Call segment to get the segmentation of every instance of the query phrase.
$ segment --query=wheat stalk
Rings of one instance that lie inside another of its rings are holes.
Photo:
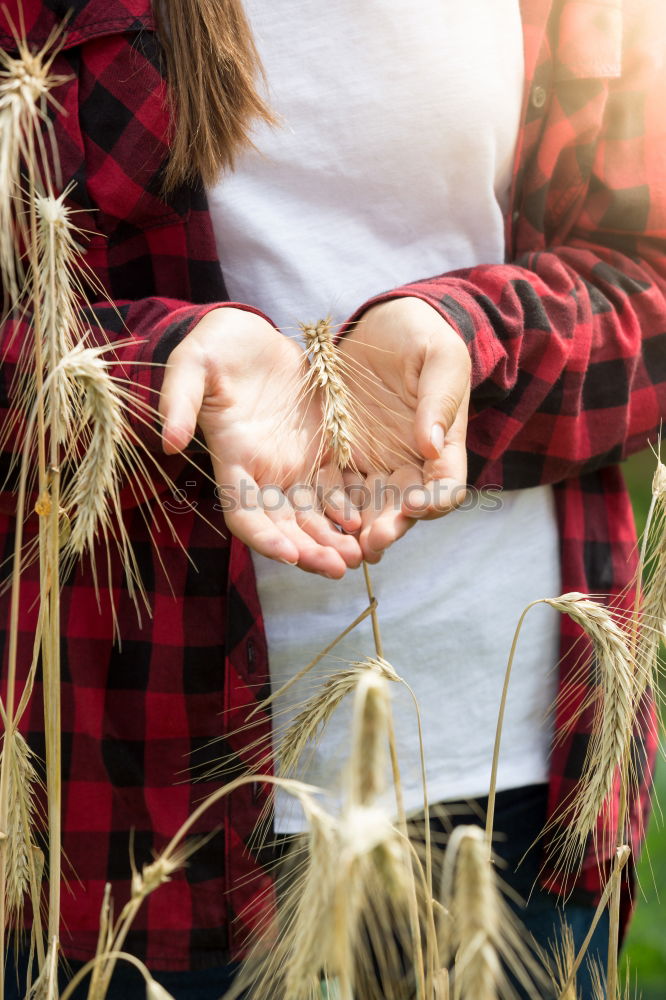
[[[174,1000],[173,996],[163,987],[153,979],[145,964],[133,955],[120,950],[116,950],[102,955],[97,955],[83,966],[73,977],[67,985],[61,996],[60,1000],[69,1000],[75,990],[88,974],[93,971],[104,961],[111,961],[115,964],[119,960],[132,964],[143,976],[146,986],[146,994],[147,1000]]]
[[[32,53],[12,24],[18,51],[18,58],[0,52],[0,272],[6,304],[13,312],[20,299],[19,283],[23,281],[24,269],[20,254],[25,251],[30,262],[32,275],[38,274],[36,196],[42,185],[49,186],[50,163],[42,133],[42,125],[53,140],[46,110],[48,103],[56,105],[49,91],[63,80],[50,72],[59,30],[53,33],[39,53]],[[38,456],[39,493],[46,491],[46,463],[44,433],[44,399],[42,391],[43,362],[40,302],[32,280],[27,289],[32,301],[37,394]],[[5,727],[10,734],[14,732],[14,696],[16,665],[16,632],[18,624],[18,576],[20,572],[20,531],[16,530],[10,620],[10,643]],[[3,844],[0,854],[0,992],[4,991],[4,965],[5,901],[7,886],[7,849]],[[5,757],[0,775],[0,828],[7,825],[7,802],[10,753],[5,743]],[[18,500],[17,521],[24,516],[26,491],[24,462]],[[40,556],[46,560],[46,535],[40,519]],[[21,187],[22,167],[27,179],[27,213]],[[40,579],[40,597],[46,597],[46,568]],[[55,143],[51,141],[51,152],[56,165]],[[50,909],[50,932],[56,923]],[[49,658],[45,647],[45,661]]]
[[[151,863],[144,865],[140,874],[132,862],[132,890],[131,895],[108,934],[100,936],[100,947],[107,946],[107,950],[98,953],[86,969],[91,968],[96,963],[101,963],[102,969],[96,985],[95,997],[101,1000],[106,995],[117,957],[121,955],[128,932],[144,900],[162,885],[169,881],[174,872],[185,864],[190,855],[202,844],[202,837],[185,842],[191,830],[210,807],[243,786],[259,782],[280,787],[297,798],[306,810],[316,789],[297,781],[270,776],[250,774],[239,777],[218,789],[201,802],[180,827],[157,858]],[[73,986],[74,979],[61,999],[65,1000]],[[81,969],[80,977],[85,973]]]
[[[612,873],[605,886],[584,940],[575,958],[568,971],[568,977],[561,987],[562,992],[558,1000],[567,1000],[566,994],[574,981],[578,970],[584,959],[598,923],[608,904],[609,899],[617,894],[622,873],[631,855],[630,847],[623,845],[616,852],[616,856]],[[617,939],[610,935],[610,947],[612,947],[612,942]]]
[[[323,393],[323,419],[324,445],[330,446],[335,464],[342,469],[353,465],[353,443],[361,437],[356,431],[355,407],[345,379],[351,374],[349,366],[345,367],[336,351],[330,317],[315,324],[300,324],[305,338],[306,352],[310,357],[313,385]],[[387,731],[399,825],[403,836],[407,841],[407,826],[393,724],[390,712],[387,717]],[[419,978],[418,991],[420,996],[424,996],[426,988],[422,958],[418,913],[417,889],[412,877],[410,909],[411,931],[417,953],[415,964]],[[385,662],[379,621],[369,568],[364,561],[363,568],[369,604],[377,660]],[[431,886],[430,834],[427,797],[425,803],[426,828],[427,884]],[[348,971],[341,972],[341,986],[343,994],[351,990]],[[422,769],[425,778],[425,765],[422,760]],[[427,795],[424,779],[424,797]]]

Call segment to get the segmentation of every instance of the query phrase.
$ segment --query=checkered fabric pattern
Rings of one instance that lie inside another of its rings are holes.
[[[666,191],[661,172],[666,159],[665,29],[652,0],[522,0],[526,63],[525,99],[507,233],[507,264],[441,275],[377,297],[417,294],[437,308],[468,342],[473,364],[472,416],[469,433],[471,483],[512,489],[554,483],[560,532],[563,589],[604,593],[620,602],[635,567],[635,529],[617,460],[645,445],[666,413]],[[85,561],[73,571],[63,591],[63,772],[64,846],[73,874],[63,897],[63,941],[67,955],[86,959],[95,947],[103,884],[112,881],[117,911],[130,893],[129,831],[134,830],[134,857],[139,866],[170,837],[214,783],[191,784],[186,769],[228,756],[235,774],[247,767],[250,741],[269,732],[270,719],[259,717],[253,731],[231,739],[268,685],[267,652],[248,550],[226,536],[212,488],[180,459],[161,459],[188,502],[171,504],[172,534],[156,501],[150,503],[153,540],[143,511],[129,495],[125,515],[151,608],[138,618],[119,565],[113,561],[97,602],[90,566]],[[23,0],[29,41],[37,47],[71,7],[64,47],[53,68],[69,78],[56,95],[63,109],[52,114],[65,181],[76,182],[70,200],[90,238],[86,259],[120,314],[103,303],[91,306],[110,339],[128,341],[118,348],[118,373],[130,377],[141,400],[155,403],[162,361],[196,322],[226,295],[203,190],[184,186],[165,200],[160,182],[168,148],[169,122],[160,57],[148,0]],[[265,802],[262,786],[248,786],[223,801],[202,820],[197,833],[217,832],[172,881],[146,902],[127,945],[155,968],[177,969],[221,963],[234,955],[272,897],[267,858],[258,855],[250,834]],[[551,815],[555,815],[577,784],[589,734],[589,710],[572,732],[565,725],[596,684],[592,668],[560,708],[551,774]],[[639,738],[640,794],[633,804],[634,842],[640,844],[655,750],[654,732],[647,723]],[[25,330],[8,323],[2,337],[5,362],[0,370],[0,420],[11,410],[11,382]],[[38,580],[33,567],[23,581],[20,647],[22,663],[30,662]],[[579,629],[562,619],[560,688],[570,681],[583,648]],[[572,892],[589,903],[598,898],[603,864],[591,846]],[[14,498],[0,494],[0,542],[5,559],[11,555]],[[38,689],[26,727],[37,751],[44,745]],[[157,454],[158,438],[136,420],[135,427]],[[0,43],[12,50],[11,34],[0,12]],[[122,645],[114,641],[113,602],[122,626]],[[553,870],[544,870],[545,885],[562,890]],[[0,620],[6,630],[8,599],[0,598]]]

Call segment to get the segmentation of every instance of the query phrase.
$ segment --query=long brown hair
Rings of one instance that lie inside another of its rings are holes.
[[[159,37],[165,53],[173,122],[170,157],[165,176],[165,187],[171,189],[180,183],[201,177],[205,184],[212,184],[222,169],[232,167],[237,153],[250,142],[250,126],[257,118],[274,124],[274,116],[258,92],[256,83],[263,71],[241,0],[154,0],[153,4]]]

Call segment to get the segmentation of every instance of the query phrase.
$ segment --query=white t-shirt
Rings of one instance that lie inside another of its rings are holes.
[[[330,0],[325,5],[292,0],[247,0],[246,7],[266,72],[270,105],[281,117],[280,128],[257,127],[255,145],[209,193],[218,249],[230,297],[259,307],[287,333],[297,335],[299,321],[313,322],[329,314],[339,323],[373,294],[414,280],[479,263],[494,264],[504,260],[504,226],[523,88],[522,31],[518,0],[380,0]],[[516,621],[528,601],[560,592],[558,541],[551,488],[501,494],[443,519],[417,525],[373,569],[386,657],[414,688],[422,710],[431,801],[485,794],[488,788],[494,733],[505,665]],[[341,582],[319,578],[257,556],[254,560],[267,635],[272,685],[279,686],[309,661],[360,613],[367,603],[361,571],[349,572]],[[508,788],[547,780],[550,725],[547,716],[555,689],[559,626],[554,611],[540,606],[528,616],[516,659],[504,731],[498,787]],[[274,708],[278,733],[318,683],[341,664],[374,651],[368,621]],[[404,690],[395,689],[394,709],[407,808],[418,809],[422,802],[414,712]],[[306,779],[334,790],[348,745],[348,705],[337,713],[310,759]],[[299,830],[302,821],[289,799],[278,798],[277,830]]]

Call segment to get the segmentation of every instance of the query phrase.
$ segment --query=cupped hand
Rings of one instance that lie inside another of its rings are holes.
[[[339,350],[352,384],[357,442],[353,461],[364,482],[353,474],[346,475],[348,489],[355,483],[363,492],[353,490],[352,496],[363,496],[361,547],[368,562],[376,562],[387,547],[405,533],[417,520],[444,516],[464,501],[467,470],[466,439],[471,364],[468,351],[459,334],[428,303],[413,296],[383,302],[370,308],[340,342]]]
[[[341,474],[325,460],[319,471],[316,491],[311,483],[312,471],[321,454],[320,400],[314,393],[304,394],[303,351],[260,316],[236,307],[221,307],[208,313],[170,354],[158,406],[163,420],[163,448],[168,454],[184,450],[199,425],[210,453],[215,479],[224,501],[227,528],[254,550],[265,556],[297,565],[306,570],[337,578],[362,560],[358,539],[338,530],[336,524],[351,533],[361,528],[360,516],[344,503]],[[316,494],[325,498],[321,505]]]

